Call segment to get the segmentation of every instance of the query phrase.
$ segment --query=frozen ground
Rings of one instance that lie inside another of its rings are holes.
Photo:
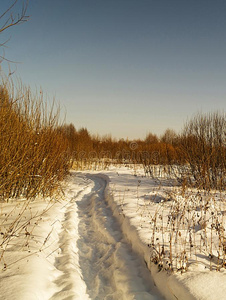
[[[94,172],[88,174],[72,172],[65,189],[65,194],[63,198],[51,202],[41,199],[28,203],[21,199],[16,202],[1,203],[0,228],[1,238],[0,242],[1,246],[0,299],[12,300],[17,299],[63,300],[82,299],[119,299],[182,299],[203,299],[207,300],[224,299],[226,292],[225,278],[226,274],[222,260],[225,256],[221,253],[217,257],[215,247],[221,252],[219,240],[220,235],[212,238],[214,244],[208,245],[206,236],[205,245],[199,246],[202,239],[199,228],[202,209],[197,207],[200,217],[196,217],[191,225],[175,222],[175,228],[171,228],[167,223],[167,216],[177,211],[178,207],[183,211],[181,204],[182,199],[176,200],[169,197],[177,198],[177,188],[171,186],[166,182],[154,181],[126,168],[119,168],[98,174]],[[224,211],[224,201],[216,202],[217,211]],[[225,228],[224,217],[217,214],[221,226]],[[171,229],[179,234],[171,236],[172,246],[169,242],[169,234]],[[210,234],[215,235],[217,230],[206,231],[206,235]],[[209,201],[210,215],[214,219],[211,209],[212,202]],[[162,254],[163,240],[166,245]],[[211,260],[207,255],[212,250]],[[172,274],[170,262],[175,270]],[[202,220],[209,221],[207,212],[207,218]],[[188,254],[182,257],[181,253]],[[174,239],[177,238],[177,246]]]

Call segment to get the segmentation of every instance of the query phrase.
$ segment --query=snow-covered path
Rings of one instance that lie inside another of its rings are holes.
[[[29,203],[27,208],[23,212],[23,218],[19,219],[17,227],[23,228],[19,234],[12,237],[0,265],[4,271],[0,272],[0,300],[7,300],[99,300],[162,299],[153,283],[151,275],[146,266],[143,258],[134,252],[124,236],[118,223],[105,199],[105,190],[108,181],[106,176],[72,172],[66,188],[64,200],[49,204],[42,199]],[[23,201],[18,200],[16,208],[13,203],[3,204],[0,223],[4,224],[5,215],[12,222],[20,216],[21,210],[24,206]],[[6,231],[11,222],[7,222],[1,229]],[[35,217],[30,219],[31,215]]]
[[[151,299],[163,299],[156,295],[157,292],[152,280],[151,275],[142,259],[134,253],[131,247],[123,236],[117,221],[113,216],[111,210],[106,203],[104,193],[106,185],[106,181],[97,175],[87,176],[94,184],[91,193],[85,195],[78,203],[78,209],[79,223],[78,228],[80,237],[77,244],[79,249],[79,261],[83,276],[87,287],[87,291],[91,299],[127,299],[138,299],[142,300]]]
[[[14,199],[8,202],[1,202],[0,222],[2,247],[0,249],[0,300],[102,300],[163,299],[162,295],[169,300],[193,300],[197,299],[214,300],[223,299],[226,293],[225,282],[226,273],[223,268],[218,272],[210,271],[201,264],[192,264],[187,273],[168,273],[164,270],[160,271],[157,265],[150,262],[151,250],[149,246],[151,235],[149,224],[152,212],[159,204],[152,200],[153,193],[160,195],[164,200],[164,195],[154,189],[156,184],[148,178],[131,174],[131,170],[124,169],[111,170],[98,174],[94,172],[87,174],[83,172],[72,172],[65,184],[65,196],[50,200],[41,198],[29,202],[25,199]],[[146,200],[149,204],[148,208],[144,205]]]

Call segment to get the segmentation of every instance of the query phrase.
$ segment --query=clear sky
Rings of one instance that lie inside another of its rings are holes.
[[[8,31],[0,36],[1,40],[11,37],[4,55],[9,59],[22,62],[11,67],[25,84],[29,84],[32,88],[41,86],[47,95],[56,99],[66,111],[66,123],[73,122],[76,128],[85,127],[92,133],[107,134],[120,138],[144,138],[148,132],[162,134],[167,127],[180,131],[185,121],[199,111],[206,112],[225,109],[226,99],[226,0],[221,0],[30,0],[28,9],[29,21]],[[3,12],[12,1],[0,0],[0,8]],[[3,71],[7,72],[7,64],[2,64]],[[17,11],[22,2],[18,0]]]

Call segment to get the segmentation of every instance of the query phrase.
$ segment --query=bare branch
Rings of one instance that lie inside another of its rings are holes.
[[[18,1],[19,0],[17,0],[3,13],[0,17],[0,19],[6,15],[10,10],[11,12],[11,10],[15,5]]]
[[[0,16],[0,20],[5,16],[8,14],[9,14],[9,16],[5,22],[0,29],[0,33],[1,33],[6,30],[13,26],[18,25],[25,22],[29,19],[29,16],[26,15],[28,5],[28,1],[27,0],[25,5],[23,2],[23,6],[20,14],[16,15],[18,16],[13,15],[12,10],[15,5],[19,1],[17,0]]]

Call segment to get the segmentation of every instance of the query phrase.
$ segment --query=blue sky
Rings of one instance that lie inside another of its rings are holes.
[[[76,128],[85,127],[92,133],[107,134],[120,138],[144,138],[148,132],[162,134],[167,127],[180,131],[185,121],[199,111],[206,112],[225,109],[226,98],[226,0],[79,0],[30,0],[28,10],[30,17],[29,22],[13,28],[1,35],[1,42],[11,36],[4,53],[7,58],[21,63],[11,66],[24,83],[30,85],[33,89],[41,87],[50,98],[55,97],[66,113],[66,123],[73,122]],[[1,0],[0,8],[3,12],[12,1]],[[22,1],[18,1],[15,11],[20,9]],[[2,68],[7,73],[7,64],[3,63]]]

